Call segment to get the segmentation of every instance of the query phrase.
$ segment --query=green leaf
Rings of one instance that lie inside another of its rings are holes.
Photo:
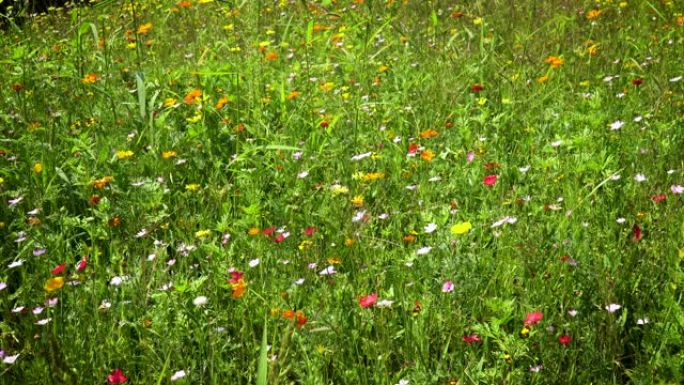
[[[264,322],[264,326],[261,345],[260,349],[260,353],[258,362],[257,377],[256,385],[267,385],[268,364],[267,353],[267,319],[265,318]]]

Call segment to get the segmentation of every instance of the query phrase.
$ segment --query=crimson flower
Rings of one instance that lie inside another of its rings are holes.
[[[415,155],[417,152],[419,148],[419,145],[416,143],[410,143],[408,149],[408,155]]]
[[[236,270],[230,272],[231,276],[231,277],[228,281],[229,283],[234,284],[236,283],[243,277],[244,273]]]
[[[484,177],[483,181],[484,185],[488,186],[492,186],[496,183],[497,179],[497,175],[488,175]]]
[[[54,275],[58,275],[62,273],[65,269],[66,267],[66,263],[63,263],[58,265],[53,269],[51,270],[51,274]]]
[[[638,241],[637,242],[641,240],[643,236],[641,228],[636,224],[633,227],[632,232],[633,230],[633,237],[634,241]]]
[[[118,368],[116,369],[115,369],[109,374],[107,378],[108,384],[112,385],[117,384],[123,384],[127,382],[128,378],[124,375],[122,370]]]
[[[667,196],[664,192],[663,194],[657,195],[652,196],[651,199],[654,203],[658,203],[667,199]]]
[[[479,92],[484,90],[484,86],[479,84],[475,84],[471,86],[470,89],[473,92]]]
[[[275,226],[270,226],[272,227],[267,228],[262,231],[262,233],[264,236],[268,236],[272,235],[275,231],[276,230]]]
[[[570,344],[572,340],[572,337],[568,335],[560,335],[558,339],[560,344],[566,346]]]
[[[280,243],[285,240],[286,236],[281,233],[274,238],[274,240],[276,243]]]
[[[534,325],[538,323],[542,320],[543,316],[543,313],[539,311],[534,311],[536,312],[528,313],[524,322],[525,327],[526,326],[530,326]]]
[[[631,83],[635,86],[640,86],[643,82],[644,81],[640,78],[636,78],[631,81]]]
[[[88,259],[87,256],[85,256],[77,263],[76,270],[78,272],[82,272],[87,267],[87,263]]]
[[[304,234],[307,236],[312,236],[316,230],[315,227],[311,226],[309,226],[304,230]]]
[[[481,341],[480,337],[476,334],[471,334],[469,335],[464,335],[462,338],[463,341],[469,344],[471,344],[474,342],[481,342]]]
[[[377,300],[377,293],[371,293],[371,294],[364,296],[360,297],[359,300],[359,305],[363,308],[368,308],[373,306]]]

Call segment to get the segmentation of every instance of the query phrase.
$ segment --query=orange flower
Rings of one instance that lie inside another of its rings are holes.
[[[287,100],[293,100],[300,96],[302,94],[298,91],[291,91],[287,96]]]
[[[113,179],[113,177],[111,176],[105,176],[105,177],[98,179],[93,182],[93,187],[97,189],[102,189],[108,185]]]
[[[231,293],[232,298],[237,299],[242,297],[246,291],[247,283],[243,280],[245,279],[240,278],[238,281],[232,284],[231,285],[232,295]]]
[[[592,20],[599,17],[601,15],[602,11],[598,9],[593,9],[588,12],[587,12],[586,16],[588,20]]]
[[[82,83],[87,84],[92,84],[96,82],[97,80],[97,76],[95,73],[92,73],[85,75],[81,80]]]
[[[195,102],[196,99],[202,95],[202,91],[198,89],[194,89],[189,92],[188,92],[184,98],[184,102],[187,104],[191,104]]]
[[[421,153],[421,159],[423,159],[425,161],[430,162],[434,159],[435,155],[433,151],[429,150],[426,150]]]
[[[222,96],[217,102],[215,106],[216,110],[220,110],[229,102],[229,98],[226,96]]]
[[[278,54],[274,51],[270,51],[264,56],[264,60],[269,61],[273,61],[277,60],[278,56]]]
[[[564,64],[564,60],[562,58],[555,56],[549,56],[545,61],[544,63],[548,64],[553,68],[558,68],[562,65]]]
[[[139,34],[144,35],[150,32],[153,26],[153,24],[151,23],[146,23],[139,26],[137,32]]]
[[[675,20],[677,24],[682,25],[684,25],[684,16],[677,16]]]
[[[247,233],[252,236],[258,235],[261,231],[258,227],[252,227],[254,228],[250,228]]]
[[[282,312],[282,316],[287,319],[294,320],[295,316],[295,312],[292,310],[285,310]]]
[[[405,242],[413,242],[415,240],[415,236],[410,234],[403,236],[404,243]]]
[[[192,2],[188,0],[184,0],[177,3],[177,6],[183,8],[188,8],[192,6]]]
[[[436,137],[439,135],[439,131],[438,133],[437,131],[432,129],[428,129],[420,133],[420,137],[424,139],[426,139]]]

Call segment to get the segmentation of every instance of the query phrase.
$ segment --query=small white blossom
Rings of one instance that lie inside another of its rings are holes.
[[[193,300],[193,304],[198,307],[200,307],[205,306],[208,302],[208,300],[206,296],[198,296]]]

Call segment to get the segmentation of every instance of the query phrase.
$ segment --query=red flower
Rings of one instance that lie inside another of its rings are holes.
[[[280,243],[285,240],[286,236],[284,234],[280,233],[274,239],[274,240],[276,243]]]
[[[496,183],[497,179],[497,175],[488,175],[486,176],[485,176],[483,181],[484,185],[488,186],[492,186]]]
[[[324,120],[320,122],[319,126],[322,128],[326,128],[330,125],[329,124],[326,120]]]
[[[100,202],[101,198],[99,195],[92,195],[89,200],[89,203],[94,206],[98,204]]]
[[[475,84],[471,86],[470,89],[473,92],[479,92],[484,90],[484,86],[479,84]]]
[[[82,272],[87,267],[87,263],[88,259],[87,256],[85,256],[77,263],[76,270],[78,272]]]
[[[57,275],[62,273],[65,269],[66,267],[66,263],[61,263],[63,264],[60,264],[50,271],[52,275]]]
[[[489,162],[485,164],[484,163],[484,168],[487,169],[493,169],[497,168],[497,169],[501,167],[501,166],[499,163],[495,162]]]
[[[244,273],[236,270],[230,272],[231,276],[231,278],[227,281],[232,284],[236,283],[243,277]]]
[[[635,86],[640,86],[643,82],[644,81],[640,78],[636,78],[631,81],[631,83]]]
[[[568,335],[560,335],[558,339],[560,344],[566,346],[570,344],[572,340],[572,337]]]
[[[377,293],[373,293],[368,295],[360,297],[359,300],[359,305],[363,308],[368,308],[373,306],[377,300]]]
[[[462,338],[463,341],[469,344],[471,344],[474,342],[481,342],[481,341],[480,337],[476,334],[472,334],[470,335],[464,335]]]
[[[635,224],[633,227],[633,237],[634,241],[639,241],[641,240],[643,236],[641,228],[639,226]]]
[[[664,194],[656,195],[652,196],[651,199],[654,203],[658,203],[667,199],[667,195],[663,193]]]
[[[262,231],[262,233],[264,236],[268,236],[272,235],[275,231],[276,230],[275,226],[270,226],[272,227],[267,228]]]
[[[543,313],[539,311],[534,311],[536,312],[528,313],[524,322],[525,327],[526,326],[530,326],[534,325],[538,323],[542,320],[543,316]]]
[[[415,155],[417,152],[419,148],[419,145],[416,143],[410,143],[408,149],[408,155]]]
[[[312,236],[316,230],[315,227],[311,226],[309,227],[308,227],[304,230],[304,234],[307,236]]]
[[[108,384],[112,385],[113,384],[122,384],[126,383],[128,378],[123,374],[122,370],[117,368],[112,371],[113,372],[109,374],[107,378]]]

